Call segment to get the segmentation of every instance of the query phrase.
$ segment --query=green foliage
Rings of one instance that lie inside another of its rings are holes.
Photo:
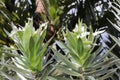
[[[0,44],[0,58],[0,80],[7,80],[5,79],[12,80],[67,80],[106,80],[110,78],[114,80],[118,80],[119,78],[119,73],[120,59],[112,53],[112,49],[118,44],[119,47],[120,45],[120,39],[110,34],[110,37],[114,40],[116,44],[115,44],[103,54],[99,54],[103,51],[103,45],[100,45],[96,44],[97,37],[105,30],[93,32],[95,31],[91,28],[94,26],[86,26],[86,24],[85,23],[93,25],[95,24],[94,28],[95,27],[100,24],[96,22],[98,20],[96,19],[101,19],[104,11],[107,8],[103,1],[102,3],[104,8],[100,15],[99,16],[97,11],[94,11],[94,7],[96,8],[98,4],[99,1],[92,0],[86,1],[88,0],[81,0],[81,2],[73,0],[43,0],[43,4],[47,12],[47,18],[48,16],[53,23],[53,24],[59,31],[56,30],[56,36],[60,37],[60,38],[54,38],[56,40],[54,41],[51,47],[49,44],[52,38],[46,42],[44,41],[46,36],[48,24],[47,25],[46,19],[44,20],[46,23],[41,24],[39,28],[36,31],[33,26],[33,20],[29,19],[27,21],[27,18],[33,16],[33,15],[35,8],[35,0],[1,0],[0,3]],[[118,1],[118,2],[111,5],[112,10],[111,8],[110,10],[115,16],[117,20],[117,24],[110,20],[109,21],[113,27],[119,31],[120,31],[119,24],[120,24],[119,13],[119,0]],[[69,14],[69,11],[71,11],[71,9],[79,9],[76,16],[72,14]],[[78,15],[82,20],[83,18],[83,22],[79,20],[78,19]],[[104,21],[100,20],[100,21],[104,26]],[[67,27],[71,29],[66,29],[64,32],[64,28]],[[56,45],[60,48],[58,49],[57,47],[56,49]],[[62,41],[61,39],[60,40],[61,36],[62,34]],[[82,6],[80,6],[80,3],[82,3]],[[76,27],[73,30],[72,27]],[[97,46],[99,48],[93,48]],[[61,52],[63,51],[64,55]],[[76,26],[72,25],[76,24]],[[76,21],[76,23],[73,22]],[[14,42],[11,41],[13,40]]]
[[[0,37],[0,44],[8,44],[8,42],[11,42],[9,38],[8,40],[6,33],[5,35],[4,30],[5,29],[10,32],[11,30],[11,28],[9,24],[11,19],[11,16],[9,12],[6,8],[5,4],[1,1],[0,2],[0,34],[1,32]]]
[[[103,1],[105,0],[100,1],[102,0],[70,0],[72,1],[64,0],[59,0],[59,5],[63,8],[62,11],[62,15],[61,13],[60,18],[63,26],[68,25],[68,27],[70,30],[74,29],[75,26],[78,21],[77,21],[79,17],[84,23],[88,24],[86,25],[91,25],[95,27],[92,29],[96,30],[95,29],[100,27],[106,24],[107,20],[105,20],[107,16],[113,17],[109,14],[105,15],[106,12],[107,14],[109,7],[110,4],[109,4],[111,0]],[[98,8],[99,6],[99,10]],[[100,23],[99,21],[100,19]]]
[[[32,17],[35,9],[34,0],[28,0],[30,1],[26,0],[25,1],[19,0],[7,0],[9,1],[4,0],[6,1],[4,2],[7,9],[10,13],[11,17],[10,20],[11,18],[12,22],[13,20],[16,25],[20,25],[24,26],[24,21],[28,21],[27,20],[28,17]],[[13,8],[10,8],[11,7]]]
[[[61,7],[59,5],[58,7],[58,2],[60,1],[54,0],[43,0],[45,3],[45,1],[48,2],[49,6],[47,8],[49,15],[49,16],[55,27],[55,28],[59,28],[58,27],[60,24],[60,20],[59,22],[60,18],[60,15],[62,11]]]
[[[14,47],[12,44],[10,47],[1,47],[1,60],[6,61],[4,62],[0,61],[0,65],[2,65],[0,74],[6,78],[10,80],[22,79],[36,79],[45,80],[48,73],[49,69],[46,68],[50,61],[47,61],[46,63],[46,56],[44,56],[47,51],[48,46],[52,38],[45,43],[44,42],[45,37],[46,35],[47,23],[42,24],[39,29],[35,30],[33,26],[33,20],[29,19],[24,28],[19,28],[19,29],[15,26],[13,24],[13,29],[10,34],[7,31],[8,36],[10,36],[13,40],[15,43]],[[10,55],[7,60],[9,61],[9,59],[11,63],[8,64],[3,55]],[[13,74],[15,72],[17,74],[10,75],[12,74],[7,74],[5,71],[7,71],[11,70]],[[38,75],[41,74],[41,76]],[[5,70],[4,69],[5,67]]]
[[[98,79],[100,78],[102,80],[108,77],[109,76],[105,77],[110,73],[115,72],[116,69],[106,69],[108,68],[116,62],[120,60],[118,59],[117,61],[116,59],[112,57],[113,58],[108,58],[108,55],[110,55],[111,51],[115,46],[115,45],[109,50],[104,54],[101,56],[100,54],[98,57],[99,52],[104,48],[101,46],[94,52],[92,52],[93,48],[95,45],[95,43],[93,43],[94,37],[96,34],[97,33],[102,33],[100,32],[93,33],[91,28],[88,33],[87,28],[87,27],[79,21],[79,23],[73,31],[74,32],[70,32],[68,29],[64,35],[65,43],[64,43],[60,41],[56,41],[56,43],[62,50],[67,55],[65,56],[63,55],[54,49],[52,49],[55,54],[61,62],[57,65],[55,67],[62,72],[70,76],[75,76],[79,78],[77,79],[87,80],[85,79],[90,79],[90,75],[93,78]],[[105,76],[101,77],[99,77],[103,75]],[[111,62],[112,61],[114,62]]]
[[[43,24],[36,32],[33,26],[33,21],[31,20],[29,20],[27,24],[26,22],[25,28],[23,28],[20,30],[17,29],[13,30],[11,34],[12,34],[12,39],[14,40],[17,47],[23,55],[19,56],[18,59],[23,63],[21,63],[18,61],[17,60],[18,64],[19,64],[28,69],[35,71],[42,71],[43,69],[43,65],[42,61],[43,55],[45,52],[50,41],[50,40],[46,43],[44,44],[43,42],[45,38],[46,34],[47,23]]]
[[[114,23],[110,20],[108,20],[114,28],[120,32],[120,26],[119,28],[120,20],[120,13],[119,15],[120,9],[120,1],[118,0],[116,1],[118,2],[114,2],[111,8],[111,11],[115,16],[117,20],[117,23]],[[116,44],[120,47],[120,38],[118,37],[116,37],[111,34],[108,35],[114,40]],[[119,75],[120,77],[120,73],[117,73],[116,71],[115,75],[117,76],[112,76],[116,78],[116,79],[120,79]],[[119,71],[120,69],[119,65],[120,67],[120,63],[117,63],[116,65],[118,68]],[[118,53],[119,55],[119,52]],[[117,58],[118,58],[118,57],[117,56]]]
[[[4,29],[8,31],[9,33],[12,29],[11,24],[11,22],[15,22],[14,23],[17,27],[26,25],[24,24],[28,17],[32,17],[35,9],[34,1],[35,2],[34,0],[30,1],[32,0],[27,1],[29,0],[22,1],[20,0],[7,0],[9,1],[4,0],[0,0],[0,31],[2,34],[0,36],[0,44],[4,44],[8,45],[13,44],[12,40],[9,38],[8,37],[5,32]],[[32,5],[31,3],[32,1]]]
[[[64,44],[65,47],[69,49],[69,53],[79,65],[83,66],[84,63],[89,56],[90,55],[89,50],[91,47],[93,40],[94,39],[89,40],[87,37],[87,36],[90,37],[94,34],[92,32],[88,33],[90,32],[87,32],[87,27],[83,24],[81,23],[83,22],[79,22],[79,23],[74,30],[74,32],[70,32],[68,29],[64,35],[66,40],[67,45],[65,46]]]
[[[98,31],[94,33],[93,32],[91,28],[88,30],[85,24],[79,21],[75,28],[71,33],[67,28],[67,32],[63,32],[65,43],[64,43],[60,41],[56,41],[56,44],[63,50],[66,55],[63,55],[56,50],[55,49],[53,44],[52,48],[54,54],[57,58],[53,57],[57,60],[57,63],[55,64],[51,64],[52,66],[52,68],[46,68],[45,66],[50,63],[49,61],[43,65],[43,61],[45,56],[43,56],[45,53],[47,49],[48,45],[51,40],[51,39],[47,42],[45,43],[43,42],[45,38],[46,33],[47,23],[42,24],[40,28],[37,30],[34,29],[32,20],[28,20],[24,28],[21,28],[17,29],[14,25],[12,32],[8,35],[14,40],[16,47],[13,47],[10,55],[13,56],[13,58],[9,57],[11,58],[13,63],[11,64],[5,63],[7,62],[2,62],[1,65],[5,68],[12,70],[12,71],[17,73],[17,77],[6,74],[2,68],[1,74],[8,79],[14,80],[18,78],[23,79],[35,79],[35,78],[37,76],[36,80],[37,79],[44,80],[49,79],[47,80],[51,80],[54,79],[59,80],[63,79],[70,80],[75,77],[77,77],[74,79],[83,79],[81,80],[90,79],[98,79],[102,80],[107,78],[117,70],[118,68],[107,69],[113,65],[118,64],[120,64],[119,62],[120,60],[114,56],[109,58],[108,56],[111,55],[111,51],[116,45],[116,44],[109,50],[104,54],[102,56],[97,54],[104,48],[101,46],[94,52],[92,52],[93,49],[96,44],[97,43],[93,43],[94,41],[94,37],[99,34],[103,32],[104,31],[98,32]],[[21,55],[17,55],[18,53],[16,50],[16,49],[20,51],[23,54]],[[43,73],[40,77],[36,75],[42,72]],[[11,51],[11,49],[9,48],[5,48],[7,49]],[[65,76],[67,77],[62,77],[60,76]],[[12,54],[17,54],[15,55],[11,55]],[[57,74],[54,73],[58,72],[57,73]],[[55,66],[55,70],[54,68]]]

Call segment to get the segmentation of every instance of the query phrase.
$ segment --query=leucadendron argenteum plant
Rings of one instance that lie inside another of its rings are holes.
[[[111,51],[114,46],[109,50],[106,50],[106,53],[102,54],[99,53],[103,50],[102,44],[97,50],[93,50],[95,46],[95,45],[99,46],[93,41],[96,40],[94,37],[103,32],[105,31],[97,31],[93,33],[92,29],[90,26],[89,30],[86,25],[83,23],[79,21],[78,22],[78,23],[73,31],[69,31],[67,28],[66,32],[63,32],[64,38],[64,42],[57,40],[56,43],[61,49],[65,54],[66,55],[62,55],[58,50],[57,51],[54,45],[52,50],[57,58],[57,62],[59,63],[54,66],[56,70],[55,69],[55,73],[57,73],[57,76],[53,75],[53,77],[49,77],[50,80],[55,79],[60,80],[64,79],[65,80],[94,80],[98,79],[103,80],[113,71],[115,70],[113,69],[108,69],[112,63],[109,62],[114,61],[114,59],[112,58],[109,59],[108,57],[108,53],[109,55]],[[107,75],[104,77],[105,73]]]
[[[39,28],[40,29],[35,30],[33,26],[33,20],[29,19],[27,23],[26,22],[25,27],[21,28],[17,29],[19,28],[14,27],[12,31],[10,37],[11,35],[11,37],[14,41],[17,48],[17,50],[19,50],[22,55],[20,55],[16,57],[12,58],[13,61],[17,68],[18,67],[20,69],[28,71],[28,74],[31,73],[35,76],[32,77],[32,79],[36,79],[37,78],[34,78],[38,76],[40,80],[43,80],[47,75],[47,69],[45,68],[47,64],[47,63],[42,64],[44,59],[44,63],[46,60],[46,59],[44,55],[46,53],[48,46],[48,45],[50,42],[52,38],[45,43],[44,42],[45,37],[46,35],[47,23],[43,23]],[[25,76],[24,78],[26,77],[27,73],[25,75],[20,74],[21,76]],[[18,73],[20,73],[19,70]],[[28,79],[30,78],[28,77],[27,77]],[[49,64],[49,61],[48,62]]]

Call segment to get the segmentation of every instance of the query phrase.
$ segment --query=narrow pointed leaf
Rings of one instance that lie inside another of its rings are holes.
[[[115,28],[120,32],[120,27],[119,27],[115,24],[113,23],[109,20],[108,20],[113,26]]]
[[[37,45],[35,47],[36,51],[38,51],[42,45],[43,41],[45,38],[46,34],[46,30],[44,30],[41,32],[41,36],[40,33],[37,33],[38,37],[39,37],[38,40],[35,45]]]
[[[33,79],[33,75],[32,77],[30,73],[29,75],[29,72],[25,70],[19,68],[15,66],[11,65],[4,64],[7,68],[11,69],[16,72],[17,72],[26,77]]]
[[[46,79],[48,75],[48,71],[47,70],[43,70],[45,71],[43,72],[41,77],[40,80],[46,80]]]
[[[119,41],[116,37],[109,34],[112,39],[120,46],[120,39]]]
[[[36,54],[38,54],[36,60],[36,64],[38,64],[38,69],[41,70],[42,66],[42,57],[46,50],[50,42],[53,38],[53,37],[47,41],[43,47],[42,50],[41,50]]]
[[[69,61],[67,57],[63,56],[62,54],[58,52],[54,49],[51,50],[54,52],[55,56],[56,56],[62,61],[74,70],[76,70],[77,72],[78,69],[74,64]]]
[[[65,51],[63,52],[67,54],[69,51],[65,46],[58,41],[54,42],[63,50],[61,51]]]
[[[71,78],[68,78],[56,76],[57,77],[53,76],[55,77],[48,76],[47,79],[50,80],[71,80]]]
[[[93,30],[91,26],[90,27],[90,33],[88,37],[88,40],[91,41],[93,40]]]
[[[77,50],[77,45],[76,47],[77,43],[77,38],[76,40],[77,37],[72,34],[74,33],[72,33],[68,30],[67,29],[66,37],[71,47],[75,50]]]
[[[29,45],[29,50],[30,54],[29,52],[30,56],[29,60],[32,62],[36,60],[36,55],[34,45],[35,47],[35,43],[33,37],[31,35]]]
[[[80,59],[84,54],[84,48],[82,40],[79,38],[78,37],[77,49],[77,51]]]
[[[59,65],[55,67],[57,68],[55,69],[57,69],[63,72],[64,73],[65,73],[72,76],[80,76],[80,74],[72,70],[68,70],[70,69],[65,67],[66,66]]]
[[[56,42],[66,47],[66,49],[68,49],[71,56],[74,58],[77,63],[80,63],[79,57],[76,55],[78,53],[76,51],[71,48],[70,48],[63,43],[63,42],[60,41]]]
[[[0,74],[9,80],[16,80],[14,78],[2,71],[0,71]]]

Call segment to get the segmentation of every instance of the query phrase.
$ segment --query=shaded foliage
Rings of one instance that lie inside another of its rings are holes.
[[[118,31],[112,27],[112,26],[108,21],[107,19],[111,20],[113,23],[117,23],[115,17],[115,15],[110,11],[111,9],[111,4],[114,5],[113,0],[93,0],[95,1],[91,0],[70,0],[72,1],[64,0],[65,1],[61,0],[60,0],[60,6],[63,6],[63,14],[62,14],[60,19],[64,26],[67,25],[70,30],[72,30],[76,24],[79,17],[84,22],[88,25],[87,26],[93,25],[92,26],[93,30],[95,31],[96,29],[101,30],[106,30],[106,33],[101,34],[98,41],[98,44],[102,44],[104,46],[105,50],[110,47],[113,46],[114,43],[112,39],[110,39],[107,33],[114,34],[113,35],[117,37],[119,37],[120,36]],[[120,53],[116,53],[119,48],[120,47],[116,46],[113,51],[115,55],[116,54],[119,58],[120,57],[119,54]]]
[[[105,10],[106,12],[109,8],[110,1],[109,0],[103,1],[105,0],[93,0],[95,1],[89,0],[73,0],[69,1],[65,0],[64,1],[60,0],[60,5],[64,7],[63,12],[64,12],[61,17],[61,21],[63,21],[64,25],[67,24],[68,24],[70,28],[74,26],[77,22],[78,18],[82,19],[83,21],[84,22],[88,25],[92,25],[94,29],[98,26],[99,26],[98,28],[100,27],[99,22],[98,20],[103,21],[99,19],[101,19],[107,17],[103,14],[105,14]],[[101,27],[103,27],[102,25]],[[71,24],[73,25],[70,25]]]

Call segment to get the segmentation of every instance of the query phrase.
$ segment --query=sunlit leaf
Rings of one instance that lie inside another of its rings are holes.
[[[52,49],[54,53],[58,58],[64,62],[70,67],[75,70],[78,70],[78,67],[74,65],[72,65],[74,64],[70,62],[67,57],[63,56],[62,54],[58,52],[54,49]]]
[[[56,68],[64,73],[68,74],[69,75],[76,76],[80,76],[80,74],[76,72],[72,71],[74,70],[69,70],[71,69],[64,67],[66,66],[59,65],[57,66],[56,67]]]

